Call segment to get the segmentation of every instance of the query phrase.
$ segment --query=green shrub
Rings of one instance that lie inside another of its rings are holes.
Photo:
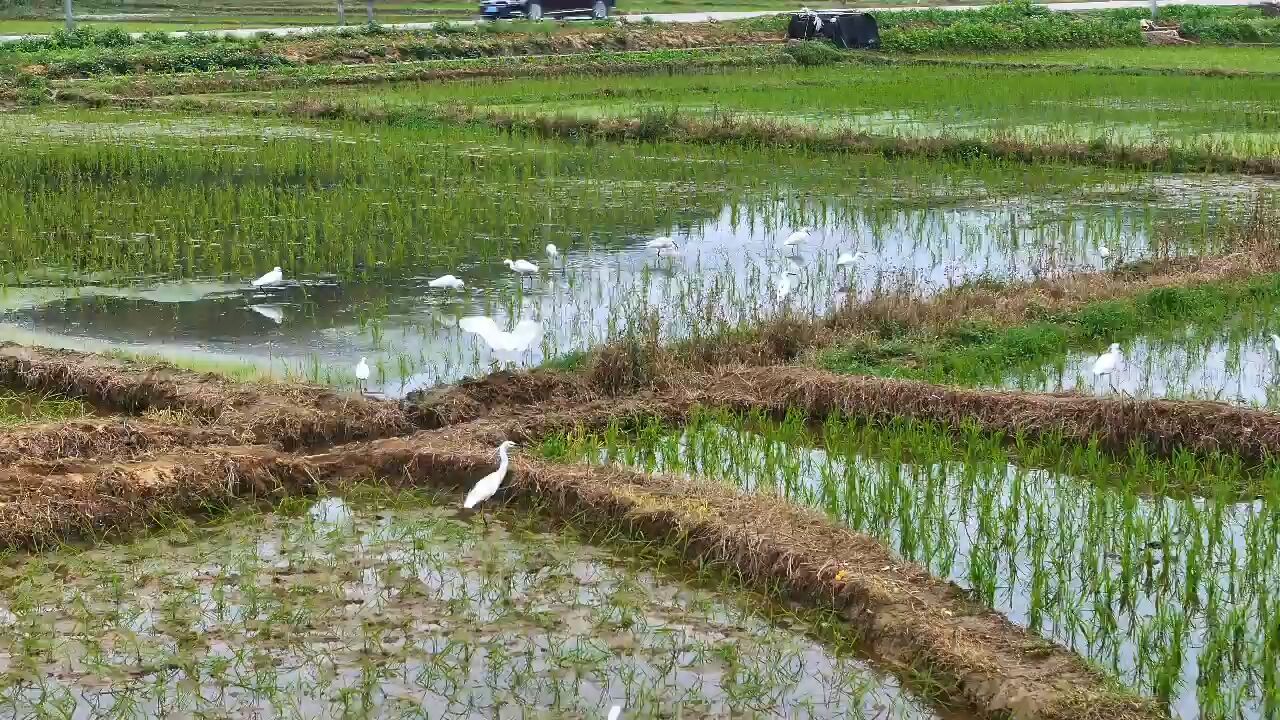
[[[820,40],[805,41],[788,43],[783,50],[799,64],[803,66],[815,66],[828,65],[842,62],[846,60],[847,56],[829,42]]]

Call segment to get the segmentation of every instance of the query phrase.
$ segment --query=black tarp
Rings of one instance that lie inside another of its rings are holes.
[[[822,37],[830,40],[839,47],[851,49],[878,48],[880,44],[877,23],[872,15],[865,13],[821,13],[821,27],[813,13],[798,13],[793,15],[788,27],[788,39],[808,40]]]

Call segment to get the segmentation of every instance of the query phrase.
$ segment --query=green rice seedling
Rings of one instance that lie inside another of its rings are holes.
[[[275,508],[237,508],[212,523],[175,527],[131,542],[7,557],[0,568],[0,704],[22,716],[51,717],[70,709],[86,717],[154,717],[157,713],[306,715],[386,718],[529,712],[596,717],[618,702],[633,716],[718,715],[739,711],[787,717],[936,717],[934,709],[854,655],[852,642],[831,631],[831,618],[793,612],[771,598],[746,594],[722,575],[674,575],[675,560],[658,550],[629,546],[625,555],[577,536],[572,526],[554,533],[527,515],[497,510],[485,525],[457,513],[448,497],[372,487],[312,502],[286,501]]]
[[[941,577],[951,579],[1000,612],[1077,651],[1135,689],[1165,699],[1174,718],[1263,717],[1278,703],[1268,656],[1275,631],[1270,612],[1280,573],[1276,563],[1276,505],[1280,464],[1247,469],[1235,457],[1157,459],[1135,447],[1125,458],[1110,457],[1094,447],[993,436],[908,423],[878,427],[834,417],[814,428],[794,414],[783,420],[703,411],[683,430],[648,429],[628,438],[615,431],[555,438],[546,445],[559,458],[621,463],[644,470],[709,477],[750,491],[773,493],[826,512],[834,520],[879,539]]]

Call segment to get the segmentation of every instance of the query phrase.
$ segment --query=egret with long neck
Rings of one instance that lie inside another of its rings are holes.
[[[467,495],[463,504],[464,508],[471,509],[480,503],[492,497],[500,487],[507,473],[509,464],[508,449],[515,446],[514,441],[505,441],[498,447],[499,467],[493,472],[479,480]]]

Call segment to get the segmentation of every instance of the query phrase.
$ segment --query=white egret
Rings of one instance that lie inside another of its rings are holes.
[[[252,287],[264,287],[278,285],[283,282],[283,273],[281,268],[278,266],[252,282]]]
[[[810,239],[811,230],[808,226],[799,228],[782,241],[782,245],[786,247],[796,249]]]
[[[1280,335],[1275,334],[1271,334],[1272,345],[1276,353],[1280,356]]]
[[[507,452],[509,448],[513,447],[517,444],[510,440],[502,442],[497,451],[500,459],[499,467],[493,472],[480,479],[467,494],[463,503],[464,509],[471,509],[481,502],[492,497],[500,487],[508,471],[509,460]]]
[[[549,259],[553,260],[559,256],[559,251],[555,244],[548,243],[545,248],[546,254]]]
[[[370,368],[365,357],[361,357],[355,368],[355,375],[361,390],[363,392],[367,381],[370,376]]]
[[[777,287],[777,301],[783,301],[798,286],[799,282],[798,273],[793,269],[780,274],[776,281]]]
[[[1104,245],[1098,245],[1098,253],[1101,258],[1105,261],[1111,257],[1111,251]]]
[[[264,304],[262,305],[250,305],[249,309],[256,313],[273,321],[277,324],[282,324],[284,317],[283,307],[271,304]]]
[[[614,704],[610,709],[606,720],[619,720],[623,709],[621,705]]]
[[[470,316],[459,319],[458,326],[464,331],[480,335],[493,351],[505,353],[519,353],[529,348],[540,336],[542,332],[541,322],[527,319],[519,321],[511,332],[501,331],[493,319],[485,316]]]
[[[660,257],[664,251],[679,249],[677,244],[670,236],[662,236],[646,242],[645,247],[656,251]]]
[[[860,252],[855,254],[847,252],[843,252],[838,257],[836,261],[837,266],[846,268],[858,265],[864,259],[864,253]]]
[[[1112,343],[1109,347],[1108,352],[1098,357],[1093,364],[1092,370],[1095,376],[1099,376],[1106,375],[1112,383],[1114,388],[1114,379],[1112,374],[1122,357],[1119,343]]]
[[[539,269],[537,265],[527,260],[523,259],[514,260],[506,259],[503,262],[514,272],[521,276],[523,283],[523,278],[537,273]]]
[[[459,289],[464,287],[465,283],[459,278],[451,274],[447,274],[439,277],[428,282],[429,287],[436,288]]]

